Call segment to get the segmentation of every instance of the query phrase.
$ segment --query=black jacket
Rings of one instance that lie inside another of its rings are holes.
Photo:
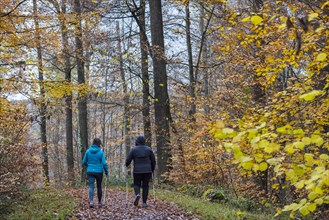
[[[133,173],[153,173],[156,165],[155,157],[153,152],[151,148],[145,145],[141,145],[139,144],[131,149],[126,159],[126,166],[129,166],[132,160],[134,160],[134,166]]]

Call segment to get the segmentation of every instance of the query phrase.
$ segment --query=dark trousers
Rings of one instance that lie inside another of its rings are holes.
[[[101,202],[102,196],[102,183],[103,173],[92,173],[88,172],[87,175],[88,175],[89,187],[89,197],[90,201],[93,201],[94,193],[94,184],[96,178],[97,191],[97,194],[99,203]]]
[[[135,173],[133,174],[134,180],[134,189],[135,195],[140,194],[140,190],[141,186],[143,188],[143,192],[142,197],[143,203],[146,203],[148,195],[149,189],[149,182],[152,177],[152,173]]]

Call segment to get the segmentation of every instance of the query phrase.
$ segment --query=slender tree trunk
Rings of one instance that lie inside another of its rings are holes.
[[[39,24],[37,6],[37,1],[33,0],[33,10],[35,26],[35,35],[37,52],[38,62],[39,83],[40,89],[40,95],[41,99],[40,104],[40,127],[41,133],[42,153],[43,161],[42,165],[45,178],[47,185],[49,182],[49,176],[48,155],[48,149],[47,138],[46,129],[47,131],[46,122],[46,105],[44,84],[43,63],[42,53],[40,32],[39,31]]]
[[[106,109],[106,105],[105,103],[107,99],[107,93],[108,81],[108,77],[109,67],[107,67],[105,73],[105,86],[103,98],[102,111],[102,119],[101,123],[102,127],[102,142],[104,146],[107,146],[106,137],[106,116],[107,114]],[[107,153],[105,150],[106,155],[107,157]]]
[[[121,77],[122,83],[122,87],[124,95],[124,106],[123,125],[124,123],[123,132],[125,148],[125,155],[127,155],[130,150],[130,135],[129,137],[130,130],[129,111],[129,97],[126,79],[125,78],[125,74],[123,66],[123,55],[121,41],[120,30],[119,23],[118,21],[116,25],[118,37],[118,51],[119,69]],[[120,151],[120,155],[121,153],[123,151]]]
[[[76,55],[77,65],[78,83],[81,85],[85,84],[84,61],[83,51],[82,30],[82,26],[81,7],[80,0],[74,0],[74,11],[76,14],[76,23],[75,27],[76,33],[75,42],[76,40]],[[81,92],[79,94],[78,108],[79,114],[80,139],[81,149],[81,155],[84,155],[88,147],[88,135],[87,102],[87,96]],[[82,177],[83,179],[86,173],[85,167],[83,167],[82,173]]]
[[[151,31],[152,41],[152,54],[153,64],[154,84],[155,102],[154,100],[155,110],[156,140],[157,146],[158,170],[158,179],[169,170],[169,161],[171,157],[169,124],[170,114],[169,98],[167,84],[166,62],[165,58],[164,43],[163,26],[162,11],[161,0],[149,0],[150,10]]]
[[[203,88],[205,101],[204,108],[204,112],[206,115],[210,113],[210,108],[208,104],[209,92],[209,73],[207,68],[204,68],[203,71]],[[207,66],[208,53],[207,44],[207,39],[205,35],[204,39],[203,44],[201,55],[201,65],[203,66]],[[203,2],[202,4],[201,2],[200,15],[200,24],[199,22],[200,27],[200,31],[201,35],[203,34],[205,26],[204,16],[205,17]]]
[[[67,154],[66,158],[67,166],[68,180],[74,185],[74,159],[73,142],[73,138],[72,105],[72,92],[68,92],[70,93],[66,94],[65,100],[66,122],[65,120],[66,138],[66,154]],[[66,23],[66,0],[63,0],[61,4],[61,13],[60,17],[61,27],[61,34],[63,49],[62,53],[65,61],[64,67],[65,77],[66,82],[70,87],[71,79],[71,66],[69,50],[69,46],[68,31]]]
[[[193,64],[192,47],[191,42],[190,23],[190,12],[189,8],[190,2],[189,0],[185,3],[185,10],[186,14],[185,18],[186,26],[186,39],[188,55],[189,75],[190,84],[189,85],[189,93],[191,100],[191,102],[189,111],[189,115],[194,121],[194,115],[196,112],[195,97],[196,99],[195,90],[195,84],[196,86],[193,68]]]
[[[146,140],[146,144],[151,147],[152,139],[151,127],[150,108],[150,103],[149,96],[150,92],[149,83],[148,62],[148,51],[147,46],[148,48],[145,32],[146,28],[145,21],[145,0],[141,0],[140,5],[140,15],[139,19],[140,23],[139,29],[140,33],[140,37],[141,57],[141,69],[143,85],[143,110],[142,110],[144,129],[144,135]]]

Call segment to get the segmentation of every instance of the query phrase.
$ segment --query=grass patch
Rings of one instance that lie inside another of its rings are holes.
[[[175,203],[186,210],[190,212],[194,213],[198,215],[204,219],[210,220],[215,219],[237,219],[246,220],[244,219],[260,220],[273,219],[273,213],[268,213],[256,212],[258,211],[253,212],[241,210],[229,204],[223,203],[215,203],[203,200],[201,198],[197,198],[187,195],[182,194],[184,193],[170,191],[166,190],[157,190],[157,195],[156,195],[158,199],[164,200]]]
[[[12,209],[11,213],[6,216],[5,219],[14,220],[38,219],[42,220],[43,219],[65,219],[65,217],[73,213],[76,205],[74,198],[63,191],[49,188],[45,189],[33,190],[25,192],[24,199],[17,200],[13,202],[10,206]]]

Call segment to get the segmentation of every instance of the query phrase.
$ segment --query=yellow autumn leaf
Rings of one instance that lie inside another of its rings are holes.
[[[260,149],[261,148],[264,148],[268,146],[269,145],[269,141],[265,139],[266,140],[261,140],[258,145]]]
[[[288,144],[287,146],[286,144],[285,150],[287,153],[292,154],[295,152],[295,151],[292,145]]]
[[[219,120],[217,120],[215,126],[216,128],[221,129],[225,127],[225,125],[223,121]]]
[[[241,20],[243,22],[247,22],[251,19],[250,18],[249,16]]]
[[[329,1],[325,2],[321,7],[321,9],[323,9],[327,6],[329,6]]]
[[[244,156],[240,158],[240,162],[242,163],[252,161],[252,158],[248,156]]]
[[[262,22],[263,20],[260,16],[256,15],[251,17],[251,22],[256,26]]]
[[[314,19],[318,17],[318,13],[312,13],[308,15],[308,21],[312,21]]]
[[[279,162],[280,161],[276,158],[272,158],[265,161],[267,162],[267,163],[273,166],[274,165],[278,164]]]
[[[307,206],[308,210],[312,212],[315,211],[316,207],[316,204],[314,203],[312,203]]]
[[[260,168],[258,164],[253,164],[253,165],[252,169],[256,172],[260,170]]]
[[[305,99],[303,100],[309,101],[313,100],[315,97],[323,94],[323,91],[319,90],[314,90],[310,92],[302,95],[298,97],[301,99]]]
[[[305,184],[304,185],[304,181],[299,181],[299,182],[295,184],[295,187],[298,189],[302,189],[303,188]]]
[[[314,192],[310,192],[308,195],[309,200],[312,201],[318,197],[318,194]]]
[[[251,162],[246,162],[241,164],[245,170],[251,170],[251,169],[253,165],[253,163]]]
[[[327,55],[326,53],[321,53],[317,55],[316,60],[317,61],[324,61],[326,59]]]
[[[299,209],[300,213],[305,216],[309,214],[310,213],[306,206],[303,206],[303,207]]]
[[[329,160],[329,155],[325,154],[321,154],[319,158],[322,160]]]
[[[308,137],[304,137],[303,136],[302,141],[305,145],[309,145],[311,143],[311,139]]]
[[[319,198],[314,201],[314,202],[319,205],[322,205],[323,203],[323,199],[321,198]]]
[[[323,195],[323,190],[319,187],[315,187],[314,192],[315,192],[320,195]]]
[[[311,143],[313,143],[317,145],[317,146],[321,146],[324,142],[323,138],[318,135],[312,135],[311,138]]]
[[[267,170],[268,166],[269,165],[265,162],[264,162],[259,165],[259,169],[260,171],[264,171]]]
[[[302,142],[295,142],[294,141],[293,146],[301,150],[303,150],[305,146],[306,145]]]
[[[303,135],[304,133],[305,132],[301,129],[295,129],[297,130],[293,130],[293,134],[296,135]]]
[[[233,129],[229,128],[226,128],[222,129],[222,132],[225,134],[231,134],[235,131]]]

